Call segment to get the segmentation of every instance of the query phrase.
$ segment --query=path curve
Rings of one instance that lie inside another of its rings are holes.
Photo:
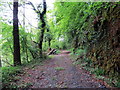
[[[103,86],[106,87],[103,84],[103,83],[98,82],[96,79],[91,76],[91,74],[90,74],[86,71],[80,68],[81,67],[75,67],[77,66],[73,65],[72,60],[70,58],[69,53],[71,52],[63,50],[62,50],[60,54],[54,56],[54,58],[49,60],[45,61],[43,66],[37,66],[33,69],[29,69],[25,72],[28,72],[23,76],[22,76],[21,80],[17,82],[20,86],[20,84],[28,83],[32,83],[31,86],[28,87],[33,88],[56,88],[54,87],[61,88],[99,88]],[[61,69],[56,69],[58,68],[63,68]]]

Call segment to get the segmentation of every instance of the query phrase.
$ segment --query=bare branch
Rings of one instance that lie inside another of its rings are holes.
[[[27,4],[31,5],[33,9],[36,13],[40,13],[40,11],[38,11],[35,7],[32,2],[29,1]]]
[[[11,10],[13,11],[13,10],[8,2],[7,3],[8,5]]]
[[[13,10],[9,3],[7,2],[8,5],[11,10],[13,11]],[[22,25],[18,19],[18,21],[20,26],[22,26]]]
[[[40,3],[37,7],[37,9],[39,12],[40,14],[40,10],[42,7]]]
[[[11,66],[13,66],[13,65],[9,63],[7,59],[5,60],[0,60],[3,62]]]

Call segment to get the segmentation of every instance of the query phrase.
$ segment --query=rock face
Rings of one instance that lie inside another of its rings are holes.
[[[96,42],[89,47],[92,47],[89,52],[88,55],[89,58],[91,58],[94,64],[94,66],[98,66],[103,68],[106,72],[107,74],[112,75],[120,76],[120,14],[117,13],[120,13],[119,6],[116,6],[116,7],[102,12],[102,19],[103,19],[105,20],[101,21],[101,26],[99,28],[99,35],[98,33],[99,38],[97,40],[97,42]],[[107,14],[106,16],[104,15]]]

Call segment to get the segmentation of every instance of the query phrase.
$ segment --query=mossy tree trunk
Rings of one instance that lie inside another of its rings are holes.
[[[40,39],[39,43],[40,55],[42,58],[42,46],[43,40],[45,29],[46,24],[45,21],[44,17],[46,13],[46,2],[47,1],[43,0],[43,11],[44,12],[40,13],[40,18],[42,25],[41,23],[41,28]]]

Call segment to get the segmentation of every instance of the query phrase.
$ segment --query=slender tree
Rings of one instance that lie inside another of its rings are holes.
[[[46,4],[46,0],[43,0],[43,11],[41,13],[40,9],[39,11],[40,5],[38,5],[37,10],[34,5],[30,2],[29,3],[33,8],[33,9],[37,14],[40,20],[41,24],[42,25],[37,27],[39,27],[40,30],[41,28],[40,36],[39,45],[38,43],[40,51],[40,55],[42,58],[42,46],[43,40],[45,29],[46,24],[45,20],[46,8],[47,10]]]
[[[41,31],[39,44],[40,52],[40,56],[42,56],[42,45],[44,34],[46,24],[44,18],[44,17],[46,13],[46,0],[43,0],[43,11],[44,12],[40,13],[40,19],[42,24],[41,27]]]
[[[2,67],[1,58],[0,56],[0,67]]]
[[[13,3],[13,44],[14,48],[13,46],[14,50],[14,56],[13,54],[14,58],[14,66],[19,65],[21,65],[20,50],[20,46],[19,37],[19,32],[18,19],[18,0],[14,0]]]
[[[51,43],[52,37],[50,33],[49,34],[50,31],[49,27],[48,26],[47,31],[49,33],[48,39],[47,37],[48,41],[48,45],[50,49],[51,47]]]

